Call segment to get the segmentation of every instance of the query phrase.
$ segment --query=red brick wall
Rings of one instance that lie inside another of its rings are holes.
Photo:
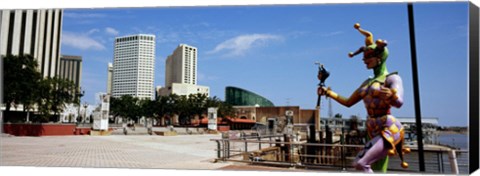
[[[74,134],[77,135],[89,135],[91,130],[91,128],[76,128]]]
[[[3,124],[3,129],[5,133],[17,136],[45,136],[66,135],[74,135],[75,130],[77,125],[73,124]]]
[[[230,130],[230,126],[217,126],[218,131],[229,131]]]

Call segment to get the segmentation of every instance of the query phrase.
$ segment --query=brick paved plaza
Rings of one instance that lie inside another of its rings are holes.
[[[148,168],[181,169],[218,169],[227,166],[229,163],[214,163],[212,162],[216,156],[216,143],[209,139],[219,139],[221,135],[182,135],[174,136],[138,135],[132,136],[113,135],[109,136],[54,136],[32,137],[1,137],[1,166],[31,166],[54,167],[90,167],[113,168],[140,168],[144,169]]]
[[[248,166],[242,163],[222,162],[213,163],[217,155],[216,150],[216,143],[209,140],[222,138],[220,134],[188,135],[167,136],[147,135],[75,136],[53,136],[31,137],[19,137],[2,134],[0,138],[0,173],[20,174],[49,175],[86,175],[90,174],[97,175],[142,175],[175,175],[179,174],[196,175],[217,175],[242,176],[246,174],[251,176],[264,175],[265,171],[279,175],[286,175],[293,176],[306,173],[296,172],[275,172],[278,171],[292,171],[294,170],[256,166]],[[257,172],[250,171],[255,169]]]
[[[216,143],[209,140],[222,138],[220,134],[187,135],[168,136],[146,135],[128,135],[92,136],[85,135],[59,136],[25,137],[19,137],[2,134],[0,138],[0,173],[4,173],[8,165],[7,173],[17,174],[22,173],[41,175],[63,175],[64,170],[71,175],[83,175],[87,174],[102,175],[114,173],[114,175],[153,175],[164,174],[176,176],[178,173],[192,175],[215,175],[242,176],[246,175],[253,176],[268,174],[295,176],[302,174],[302,176],[317,174],[320,172],[327,175],[338,174],[338,171],[328,171],[295,169],[249,165],[244,163],[222,162],[213,162],[217,155],[216,150]],[[31,170],[24,172],[24,167]]]

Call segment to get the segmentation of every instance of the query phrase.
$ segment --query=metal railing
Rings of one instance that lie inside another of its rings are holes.
[[[263,136],[257,135],[245,135],[243,134],[238,137],[233,136],[225,136],[221,139],[210,139],[217,143],[217,161],[224,161],[245,162],[253,164],[277,166],[281,167],[316,168],[321,168],[337,170],[354,170],[352,164],[357,154],[363,149],[364,145],[352,145],[337,143],[332,144],[318,143],[308,143],[305,141],[295,141],[294,137],[289,139],[282,135],[267,135]],[[426,169],[426,173],[443,173],[464,174],[468,173],[468,151],[460,150],[424,149]],[[404,155],[404,160],[409,164],[409,168],[403,169],[400,165],[401,162],[399,157],[389,157],[389,170],[403,172],[419,172],[417,149],[412,148],[410,154]],[[455,154],[452,159],[452,153]]]

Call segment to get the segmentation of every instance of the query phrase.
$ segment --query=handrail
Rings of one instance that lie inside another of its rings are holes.
[[[230,158],[236,156],[250,156],[254,152],[258,152],[262,153],[262,149],[261,144],[267,144],[284,147],[288,147],[289,151],[279,152],[281,153],[275,152],[280,158],[289,158],[291,159],[281,161],[269,160],[257,161],[244,159],[241,161],[258,164],[276,165],[280,166],[299,167],[304,167],[308,165],[310,167],[325,167],[325,166],[344,169],[353,167],[346,162],[355,159],[356,152],[364,147],[364,145],[358,145],[335,143],[336,144],[318,143],[309,143],[305,141],[290,141],[292,142],[277,141],[279,137],[285,137],[282,135],[271,135],[269,136],[245,136],[234,138],[210,139],[210,141],[214,141],[218,144],[216,150],[218,154],[217,160],[230,161],[238,161],[238,160]],[[445,153],[460,153],[458,154],[468,153],[468,150],[462,150],[438,148],[425,148],[423,152],[432,153],[437,156],[437,161],[429,161],[425,164],[437,165],[438,173],[445,173],[445,169],[444,164],[449,163],[452,173],[458,174],[458,167],[463,167],[467,165],[463,164],[456,164],[456,157],[450,157],[448,162],[443,159]],[[307,152],[307,148],[311,148],[309,147],[320,148],[315,150],[321,151],[321,155]],[[243,145],[244,149],[241,147],[235,149],[231,148],[231,144],[239,144]],[[417,147],[405,145],[410,147],[412,152],[418,152]],[[259,148],[247,148],[252,146],[252,144],[258,144]],[[417,162],[414,161],[408,161],[413,164]],[[292,157],[296,158],[292,161]],[[314,162],[312,164],[312,158]],[[305,162],[309,160],[311,162]]]

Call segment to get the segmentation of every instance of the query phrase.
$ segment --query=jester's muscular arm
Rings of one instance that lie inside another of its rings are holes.
[[[385,90],[385,93],[380,94],[385,97],[382,98],[389,99],[389,104],[397,108],[400,108],[403,104],[403,95],[404,93],[402,80],[400,76],[396,74],[393,74],[388,76],[385,82],[385,86],[381,89],[391,89],[389,90]]]
[[[393,106],[399,109],[403,104],[403,84],[400,76],[394,74],[387,76],[384,85],[380,86],[378,90],[378,98],[386,102],[389,106]],[[347,107],[351,107],[353,105],[357,103],[361,100],[366,96],[368,87],[367,86],[369,80],[367,80],[358,88],[353,92],[351,96],[347,98],[339,95],[331,90],[330,88],[320,87],[318,89],[318,95],[324,95],[330,97],[339,103]]]
[[[319,87],[318,90],[318,94],[321,95],[325,95],[332,98],[333,99],[339,103],[347,107],[350,107],[355,104],[362,100],[363,96],[361,96],[360,91],[362,86],[359,87],[358,89],[353,92],[349,98],[344,97],[334,92],[329,88],[323,87]],[[362,85],[363,85],[367,82],[365,82]]]

